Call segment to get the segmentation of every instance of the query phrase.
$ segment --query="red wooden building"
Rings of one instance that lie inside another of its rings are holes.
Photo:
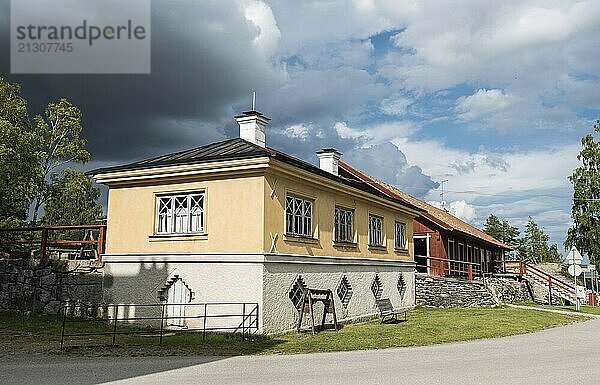
[[[366,184],[393,198],[402,200],[421,209],[421,213],[413,222],[413,227],[415,259],[417,266],[417,271],[439,276],[464,276],[469,278],[488,273],[493,273],[494,261],[504,259],[504,254],[510,247],[471,225],[459,219],[448,212],[424,202],[405,193],[394,187],[377,180],[362,172],[340,161],[340,174],[347,178],[351,178]]]

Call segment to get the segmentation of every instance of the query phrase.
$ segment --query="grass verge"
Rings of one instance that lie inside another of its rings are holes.
[[[204,343],[200,333],[172,333],[164,337],[163,345],[158,345],[158,335],[150,329],[147,333],[134,335],[117,335],[117,347],[109,347],[111,337],[86,337],[75,346],[70,341],[65,352],[58,351],[61,322],[54,316],[29,316],[0,315],[0,356],[24,354],[70,354],[96,356],[105,355],[230,355],[281,353],[285,354],[374,349],[428,345],[484,338],[500,337],[537,331],[547,328],[584,320],[583,316],[575,316],[506,307],[491,308],[460,308],[444,309],[418,308],[410,312],[408,321],[395,324],[382,324],[377,320],[344,326],[339,332],[324,331],[314,335],[307,333],[289,333],[267,337],[258,335],[250,341],[241,341],[240,336],[210,334]],[[111,330],[108,325],[99,322],[80,326],[77,332]]]
[[[517,303],[520,305],[549,309],[557,310],[570,311],[575,312],[575,305],[547,305],[539,304],[531,302],[526,302],[524,303]],[[594,306],[580,306],[580,310],[579,313],[586,314],[600,315],[600,307]]]

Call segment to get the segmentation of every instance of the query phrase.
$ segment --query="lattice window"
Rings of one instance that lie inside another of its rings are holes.
[[[298,276],[298,277],[292,286],[290,290],[288,295],[295,308],[299,311],[301,310],[303,297],[305,291],[307,287],[305,282],[302,276]]]
[[[376,274],[371,285],[371,290],[376,300],[377,299],[381,299],[381,298],[383,291],[383,284],[378,274]]]
[[[406,227],[405,223],[399,222],[395,222],[395,248],[400,250],[404,250],[407,248],[406,245]]]
[[[353,290],[351,285],[347,277],[347,276],[344,275],[341,280],[337,288],[337,294],[341,301],[344,308],[347,308],[353,294]]]
[[[382,230],[383,226],[382,225],[383,219],[380,217],[372,215],[369,215],[369,244],[373,246],[383,246],[383,234]]]
[[[403,298],[406,291],[407,286],[404,278],[402,274],[403,273],[400,273],[398,278],[397,287],[398,293],[400,294],[401,298]]]
[[[336,207],[335,210],[335,240],[339,242],[354,242],[353,221],[353,211],[344,208]]]
[[[286,233],[292,235],[312,237],[312,232],[313,202],[310,200],[293,196],[286,196]]]
[[[191,233],[204,232],[204,193],[195,193],[193,194],[162,196],[157,197],[157,208],[156,233]]]

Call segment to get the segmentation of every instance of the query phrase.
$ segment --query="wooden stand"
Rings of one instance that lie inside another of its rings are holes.
[[[312,334],[315,334],[316,329],[315,328],[314,305],[317,302],[323,302],[323,314],[322,318],[321,329],[324,329],[327,314],[330,313],[333,315],[333,322],[335,330],[338,330],[337,320],[333,295],[332,290],[328,289],[325,290],[308,288],[304,290],[301,308],[299,312],[299,319],[297,327],[297,331],[300,332],[304,314],[309,312],[311,319]]]

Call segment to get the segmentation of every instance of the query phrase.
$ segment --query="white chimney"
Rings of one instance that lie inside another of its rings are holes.
[[[338,172],[339,161],[342,155],[343,154],[332,148],[326,148],[328,149],[323,149],[317,152],[317,156],[319,159],[320,165],[320,169],[324,170],[337,176]]]
[[[260,112],[252,110],[250,111],[243,112],[243,114],[235,117],[235,119],[239,125],[240,131],[240,138],[260,146],[262,147],[266,147],[265,138],[265,129],[270,119],[261,114]]]

